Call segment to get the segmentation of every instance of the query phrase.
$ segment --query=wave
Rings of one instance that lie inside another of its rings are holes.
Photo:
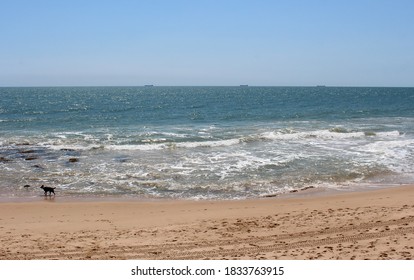
[[[398,131],[383,132],[361,131],[350,131],[343,129],[331,129],[327,130],[303,131],[302,132],[292,131],[285,132],[285,130],[279,131],[273,131],[261,133],[258,137],[258,139],[263,139],[277,141],[281,140],[285,141],[294,140],[315,139],[330,140],[353,139],[357,138],[361,139],[365,139],[368,137],[398,137],[402,134]]]
[[[111,145],[105,146],[106,149],[115,150],[141,150],[145,151],[154,150],[168,149],[187,148],[193,149],[194,148],[203,148],[214,147],[231,146],[240,144],[240,139],[229,139],[227,140],[208,141],[190,142],[169,142],[160,144],[158,143],[149,143],[137,145],[138,144],[132,145],[125,144],[119,145]]]
[[[316,130],[303,131],[291,129],[282,129],[263,131],[259,129],[255,132],[243,135],[243,130],[239,133],[231,132],[218,129],[214,129],[214,132],[205,130],[199,131],[181,133],[177,132],[146,131],[133,134],[120,133],[116,131],[106,132],[85,132],[81,131],[67,132],[54,132],[50,134],[40,135],[6,136],[0,137],[1,145],[18,145],[18,143],[22,143],[41,146],[55,150],[67,149],[82,150],[94,150],[98,149],[119,150],[147,150],[212,148],[217,147],[226,147],[251,144],[263,142],[273,142],[289,144],[291,142],[307,144],[313,141],[323,141],[327,142],[348,140],[367,141],[393,141],[401,139],[405,134],[397,130],[389,131],[374,131],[370,130],[360,131],[334,127],[336,128]],[[244,132],[251,132],[252,131],[248,130]]]

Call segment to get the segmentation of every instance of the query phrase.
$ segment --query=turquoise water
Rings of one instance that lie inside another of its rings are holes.
[[[122,196],[144,198],[235,199],[281,193],[309,186],[336,188],[356,188],[366,185],[386,185],[414,182],[414,88],[278,87],[76,87],[30,88],[0,88],[0,197],[36,197],[42,194],[37,188],[24,189],[23,184],[55,186],[59,196]]]

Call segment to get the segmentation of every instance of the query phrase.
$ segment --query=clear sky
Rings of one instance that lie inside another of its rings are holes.
[[[309,0],[305,1],[291,0],[135,0],[49,0],[0,0],[0,86],[141,85],[147,84],[162,85],[237,85],[241,84],[275,86],[333,85],[342,86],[414,86],[414,1],[410,0]]]

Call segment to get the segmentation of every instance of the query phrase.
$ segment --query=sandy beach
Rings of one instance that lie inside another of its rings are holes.
[[[59,197],[33,202],[0,203],[0,259],[199,259],[338,259],[414,259],[414,185],[384,189],[347,193],[326,193],[322,191],[308,190],[298,194],[282,197],[235,201],[63,201]]]

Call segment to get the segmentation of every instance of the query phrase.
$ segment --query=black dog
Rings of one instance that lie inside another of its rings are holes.
[[[54,196],[55,194],[54,189],[56,188],[48,187],[44,187],[44,186],[43,184],[40,188],[44,190],[45,197],[49,191],[50,196],[51,194],[52,196],[52,192]]]

